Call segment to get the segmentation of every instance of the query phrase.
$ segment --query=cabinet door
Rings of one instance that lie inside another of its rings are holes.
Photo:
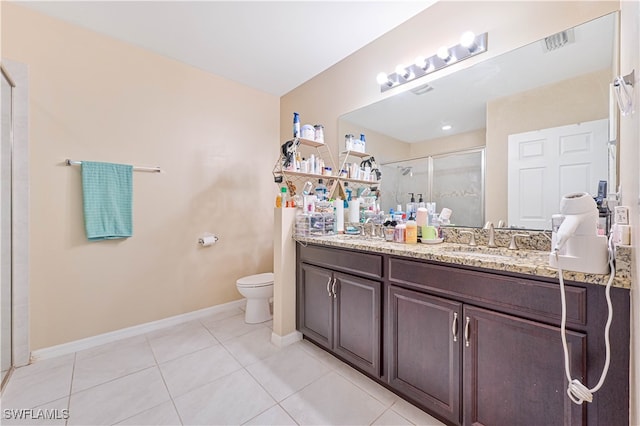
[[[567,382],[564,370],[563,352],[559,328],[482,309],[465,306],[464,313],[465,324],[464,341],[464,425],[582,425],[585,420],[584,404],[580,406],[572,403],[566,393]],[[586,353],[586,334],[567,331],[567,337],[572,377],[584,380]]]
[[[385,354],[388,358],[388,379],[390,385],[434,413],[438,414],[456,424],[460,424],[460,385],[461,359],[460,352],[462,337],[460,320],[462,307],[460,303],[389,285],[387,294],[386,343]]]
[[[376,377],[380,377],[381,303],[381,283],[379,282],[341,273],[335,273],[334,276],[336,280],[334,308],[334,351],[339,355],[350,361],[368,373]]]
[[[298,289],[298,321],[297,326],[299,331],[312,340],[328,349],[331,349],[332,335],[332,309],[333,299],[330,295],[329,291],[333,280],[333,275],[331,271],[326,269],[301,263],[299,268]]]

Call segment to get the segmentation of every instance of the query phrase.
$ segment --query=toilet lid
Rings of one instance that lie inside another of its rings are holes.
[[[254,287],[272,285],[274,280],[273,273],[269,272],[270,273],[263,273],[244,277],[237,280],[237,285],[242,286],[249,286]]]

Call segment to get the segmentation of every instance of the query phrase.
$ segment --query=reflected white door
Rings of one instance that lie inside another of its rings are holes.
[[[599,181],[607,179],[608,118],[594,121],[510,135],[508,141],[508,225],[533,229],[550,229],[551,215],[558,213],[560,200],[563,195],[573,192],[585,192],[596,195]]]

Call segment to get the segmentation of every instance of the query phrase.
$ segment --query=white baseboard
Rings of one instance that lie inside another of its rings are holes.
[[[295,331],[284,336],[279,335],[272,331],[271,341],[275,346],[280,347],[284,347],[294,343],[298,341],[302,340],[302,335],[299,331]]]
[[[36,350],[31,353],[31,362],[67,354],[95,347],[104,344],[127,338],[136,336],[171,326],[180,324],[213,314],[230,310],[236,308],[244,308],[247,299],[243,299],[190,312],[118,330],[58,345]]]

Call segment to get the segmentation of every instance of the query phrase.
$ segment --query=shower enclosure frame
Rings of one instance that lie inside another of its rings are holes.
[[[14,85],[12,90],[13,106],[12,128],[13,132],[12,145],[12,204],[12,239],[11,243],[12,259],[12,295],[11,299],[12,327],[12,367],[26,366],[30,361],[31,356],[29,334],[29,193],[28,103],[28,65],[2,58],[0,65],[3,74],[9,75]],[[8,373],[4,381],[10,376]]]

